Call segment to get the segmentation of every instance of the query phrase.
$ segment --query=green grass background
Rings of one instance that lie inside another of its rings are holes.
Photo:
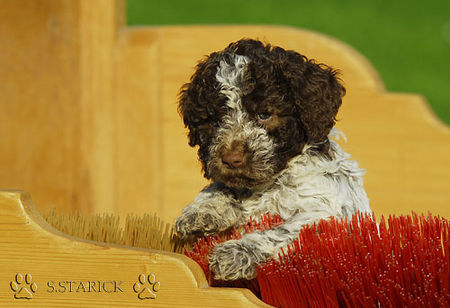
[[[450,124],[450,0],[326,0],[215,0],[167,0],[163,1],[151,0],[127,0],[127,16],[129,25],[206,24],[268,24],[287,25],[309,29],[328,34],[345,42],[357,49],[370,60],[379,72],[389,91],[400,92],[418,93],[425,96],[436,113],[445,123]]]

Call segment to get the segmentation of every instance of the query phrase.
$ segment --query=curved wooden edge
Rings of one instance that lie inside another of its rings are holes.
[[[29,193],[18,191],[0,191],[0,300],[0,305],[17,306],[32,303],[36,306],[47,307],[98,307],[109,306],[132,307],[152,306],[192,307],[206,306],[211,307],[269,307],[256,298],[250,291],[245,289],[219,288],[209,288],[201,268],[195,262],[184,256],[173,253],[106,244],[78,239],[55,230],[47,224],[35,209]],[[153,283],[146,277],[153,274],[159,284]]]
[[[212,49],[217,45],[217,51],[225,47],[227,43],[243,38],[253,38],[260,39],[275,45],[280,45],[287,49],[293,49],[313,59],[326,63],[339,70],[342,74],[342,80],[349,88],[349,93],[369,90],[386,95],[406,95],[419,96],[423,101],[426,112],[425,116],[430,117],[434,123],[448,129],[447,125],[440,120],[431,109],[425,98],[419,94],[411,93],[387,92],[383,80],[371,62],[355,48],[340,40],[328,35],[311,30],[279,25],[242,25],[176,26],[152,27],[128,27],[124,32],[130,39],[131,44],[142,44],[149,37],[154,37],[157,31],[159,40],[169,41],[175,37],[179,38],[183,36],[196,45],[197,59],[216,50]],[[208,46],[204,53],[200,53],[202,49],[202,40],[197,40],[198,37],[207,37],[208,32],[216,37],[204,41],[208,41],[203,45]],[[195,62],[189,66],[193,69]],[[222,42],[219,46],[216,42]],[[156,43],[153,38],[152,43]],[[180,70],[185,69],[180,66]],[[183,48],[183,52],[187,51]]]
[[[350,141],[342,146],[350,153],[366,171],[364,178],[365,187],[369,197],[372,210],[379,215],[402,214],[409,214],[413,211],[419,213],[439,215],[446,218],[450,217],[450,195],[448,191],[450,184],[450,166],[448,162],[450,158],[450,129],[434,115],[424,98],[420,95],[400,93],[380,93],[364,91],[350,94],[341,114],[343,120],[338,123],[338,128],[343,130]]]
[[[203,55],[225,48],[228,43],[244,38],[251,38],[258,39],[271,44],[281,46],[286,49],[292,49],[320,62],[323,62],[343,72],[343,79],[345,83],[351,83],[352,87],[370,88],[379,92],[385,91],[384,83],[379,74],[369,60],[353,47],[331,36],[311,30],[279,25],[196,25],[176,26],[152,27],[128,27],[126,31],[141,33],[153,31],[159,31],[161,40],[171,40],[174,36],[181,42],[177,45],[187,45],[181,50],[187,54],[191,45],[196,47],[192,49],[197,52],[197,61]],[[206,46],[205,50],[202,54],[202,46]]]
[[[401,93],[398,92],[390,94],[397,95],[409,96],[410,103],[416,105],[411,108],[416,108],[417,112],[421,114],[423,119],[426,121],[426,125],[434,128],[440,132],[438,133],[444,134],[450,137],[450,126],[449,126],[441,120],[431,108],[427,100],[424,96],[420,94],[410,93]],[[449,141],[450,143],[450,138]]]

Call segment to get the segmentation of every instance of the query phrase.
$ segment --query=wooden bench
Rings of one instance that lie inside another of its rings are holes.
[[[248,290],[209,288],[199,267],[186,257],[174,254],[81,241],[52,230],[37,213],[55,206],[61,212],[79,210],[85,214],[108,212],[119,214],[157,212],[165,221],[172,221],[207,182],[202,179],[195,149],[188,148],[185,130],[176,110],[178,88],[190,77],[196,63],[202,56],[223,48],[230,42],[245,37],[258,38],[299,52],[340,69],[347,91],[339,117],[338,127],[347,135],[348,143],[339,142],[367,170],[365,185],[375,214],[406,214],[415,211],[450,217],[450,131],[430,111],[424,99],[418,95],[387,93],[378,74],[368,61],[352,48],[332,38],[314,32],[286,27],[262,26],[186,26],[129,28],[124,25],[124,1],[76,1],[40,0],[25,4],[21,1],[9,0],[2,3],[0,35],[0,127],[2,134],[0,141],[0,188],[29,190],[36,205],[35,209],[27,193],[16,191],[0,191],[0,305],[13,306],[33,304],[44,307],[79,306],[205,306],[226,307],[262,305]],[[152,274],[161,283],[156,299],[140,300],[133,289],[141,274]],[[29,301],[13,297],[20,291],[8,285],[21,279],[32,297]],[[69,292],[69,282],[64,292],[52,291],[52,283],[72,281],[73,292]],[[32,282],[36,283],[37,290],[33,293]]]

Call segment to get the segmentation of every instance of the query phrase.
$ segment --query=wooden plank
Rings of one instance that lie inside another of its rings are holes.
[[[88,171],[81,158],[81,148],[80,137],[81,125],[79,117],[80,109],[78,102],[80,94],[79,71],[79,51],[78,32],[75,26],[78,22],[78,7],[66,1],[22,1],[8,0],[2,2],[0,36],[0,113],[0,126],[3,136],[0,140],[0,187],[25,189],[33,193],[43,209],[58,205],[62,210],[71,208],[77,204],[84,204],[87,208],[91,203],[89,196],[81,193],[82,187],[89,191]]]
[[[116,66],[114,65],[115,49],[124,12],[117,9],[124,9],[119,3],[124,1],[70,1],[79,8],[78,22],[77,26],[79,38],[79,71],[80,95],[78,103],[80,110],[78,116],[80,120],[80,126],[81,158],[86,169],[90,186],[88,193],[92,201],[90,210],[109,212],[114,210],[116,202],[116,181],[117,177],[116,162],[116,131],[117,127],[116,120],[117,112],[116,99],[113,94],[113,85]]]
[[[248,289],[209,288],[200,267],[193,261],[183,255],[140,249],[135,249],[80,240],[58,232],[47,225],[35,210],[27,193],[8,191],[0,191],[0,280],[3,284],[0,288],[0,306],[7,307],[71,307],[268,307],[254,296]],[[150,274],[154,274],[155,282],[147,279]],[[134,285],[141,282],[139,287]],[[141,274],[147,278],[142,279]]]
[[[33,193],[43,211],[55,206],[62,210],[80,209],[86,213],[91,212],[94,206],[99,210],[110,211],[114,208],[115,170],[114,166],[115,102],[112,92],[114,46],[117,38],[117,31],[124,19],[123,0],[77,1],[39,0],[33,1],[2,0],[0,36],[0,129],[6,134],[0,141],[0,159],[2,163],[0,170],[0,187],[25,189]]]
[[[163,208],[161,184],[162,168],[162,122],[160,98],[160,76],[158,38],[159,31],[147,29],[143,34],[139,31],[133,31],[123,30],[117,48],[117,71],[115,87],[117,103],[116,110],[116,169],[116,205],[115,212],[124,216],[128,214],[139,214],[153,212],[163,215]]]

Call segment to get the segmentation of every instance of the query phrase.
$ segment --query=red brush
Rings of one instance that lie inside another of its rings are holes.
[[[245,230],[245,233],[250,233],[256,231],[263,231],[271,229],[282,224],[283,221],[279,215],[275,215],[265,214],[257,221],[250,218],[250,222],[242,227],[243,230],[234,229],[228,233],[224,233],[220,235],[208,236],[198,239],[196,243],[193,244],[192,251],[185,250],[186,255],[197,262],[203,270],[210,285],[218,287],[243,287],[249,289],[259,297],[260,297],[259,285],[256,279],[249,280],[222,281],[214,279],[212,274],[209,269],[208,256],[209,252],[218,244],[233,239],[239,239],[243,236],[241,231]]]
[[[354,215],[350,221],[333,219],[309,226],[302,229],[297,240],[280,253],[278,260],[269,260],[257,267],[258,277],[251,281],[220,282],[213,280],[207,262],[207,255],[216,244],[226,240],[240,238],[240,233],[236,230],[227,238],[223,239],[217,236],[200,239],[193,247],[193,251],[185,253],[200,264],[212,285],[221,286],[248,287],[266,303],[280,307],[301,307],[306,306],[325,307],[408,307],[412,306],[429,307],[450,307],[450,241],[448,220],[438,217],[413,214],[398,217],[390,216],[386,222],[383,216],[377,226],[374,216],[359,214]],[[283,223],[279,217],[263,216],[261,225],[252,220],[246,227],[246,232],[269,229]]]

